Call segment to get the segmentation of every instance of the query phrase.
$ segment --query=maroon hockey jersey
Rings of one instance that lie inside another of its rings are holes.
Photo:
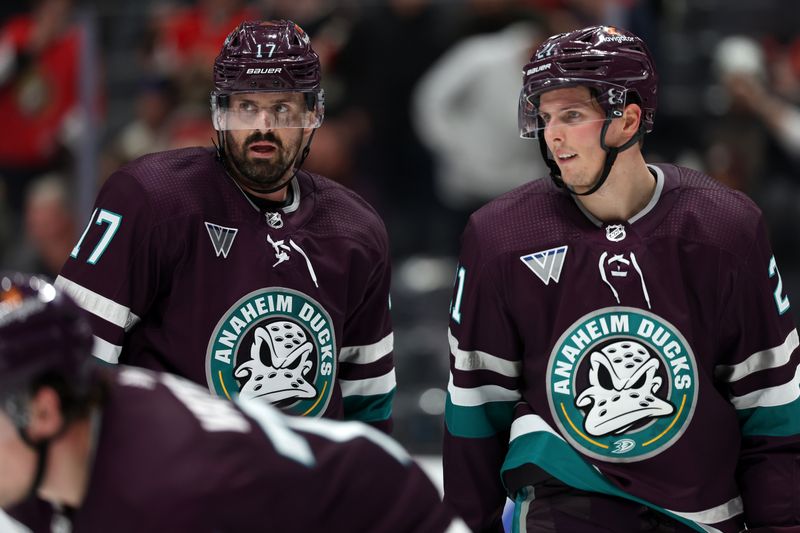
[[[242,400],[236,404],[214,397],[197,385],[174,375],[123,366],[114,371],[108,401],[96,421],[97,436],[88,488],[81,508],[53,515],[50,505],[40,501],[27,502],[11,512],[17,520],[32,527],[34,532],[65,531],[50,525],[69,520],[73,532],[155,533],[310,532],[372,532],[397,533],[463,531],[463,524],[443,505],[433,484],[397,443],[379,431],[358,422],[343,422],[285,416],[262,401]]]
[[[446,498],[475,530],[500,530],[498,519],[506,491],[524,510],[534,492],[525,488],[548,476],[581,490],[625,498],[644,504],[700,531],[734,533],[747,526],[797,525],[798,465],[800,461],[800,381],[798,336],[760,212],[750,200],[695,171],[667,165],[650,166],[658,185],[650,203],[630,220],[606,225],[593,217],[569,194],[543,179],[501,197],[474,214],[465,230],[451,309],[450,340],[451,376],[448,391],[444,453]]]
[[[144,156],[111,175],[100,192],[89,223],[55,283],[91,313],[96,337],[94,356],[111,363],[122,363],[175,373],[207,386],[213,392],[226,398],[263,398],[293,414],[362,420],[389,429],[395,382],[389,304],[390,268],[386,231],[377,214],[358,195],[323,177],[301,171],[291,183],[291,204],[263,214],[238,187],[210,149],[190,148]]]

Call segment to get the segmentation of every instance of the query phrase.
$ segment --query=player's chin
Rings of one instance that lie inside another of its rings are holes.
[[[251,189],[257,192],[262,193],[274,192],[275,190],[287,185],[290,182],[289,177],[285,177],[278,179],[264,176],[251,181],[253,182],[250,186]]]

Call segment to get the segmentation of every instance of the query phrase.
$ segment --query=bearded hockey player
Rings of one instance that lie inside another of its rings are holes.
[[[800,492],[800,382],[798,336],[761,213],[751,200],[692,169],[644,162],[641,140],[653,127],[657,103],[657,74],[647,47],[637,36],[619,28],[596,26],[553,36],[538,47],[524,70],[518,117],[522,137],[536,139],[553,179],[532,182],[497,199],[473,214],[465,230],[451,309],[450,338],[451,353],[444,450],[445,497],[476,531],[501,531],[500,516],[506,494],[515,500],[514,530],[568,532],[679,532],[800,531],[797,497]]]
[[[259,400],[241,400],[236,404],[214,396],[195,384],[173,375],[132,367],[99,367],[88,354],[94,341],[85,312],[51,284],[39,278],[13,274],[0,277],[0,508],[12,508],[12,515],[35,531],[207,533],[272,531],[289,532],[462,532],[466,529],[441,502],[435,487],[398,444],[381,432],[361,423],[290,417]]]
[[[113,174],[100,191],[89,223],[55,283],[91,313],[96,338],[93,355],[109,363],[121,363],[174,373],[204,385],[222,398],[261,398],[294,415],[362,420],[388,431],[395,385],[389,305],[390,265],[386,231],[376,212],[356,194],[327,179],[300,169],[325,112],[319,60],[303,30],[291,21],[244,22],[229,34],[214,65],[214,90],[211,96],[212,120],[218,134],[217,149],[198,147],[152,154],[128,164]]]

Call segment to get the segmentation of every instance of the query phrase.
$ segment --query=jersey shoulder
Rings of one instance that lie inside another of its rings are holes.
[[[719,248],[735,255],[746,255],[756,235],[762,219],[761,211],[754,201],[742,192],[730,188],[700,171],[675,165],[662,165],[657,165],[677,186],[670,194],[677,193],[672,206],[662,223],[654,230],[653,236],[673,236],[686,240],[690,240]]]
[[[191,147],[154,153],[143,156],[123,166],[111,176],[101,191],[101,195],[116,197],[120,200],[135,204],[138,197],[149,205],[151,214],[155,219],[172,218],[199,212],[215,211],[214,205],[231,201],[230,188],[226,186],[227,175],[215,156],[213,149],[200,147]]]
[[[522,249],[530,251],[539,247],[543,249],[575,238],[576,231],[564,215],[565,209],[571,208],[570,203],[575,201],[567,194],[556,187],[550,179],[544,178],[522,185],[494,199],[473,213],[462,236],[462,247],[476,246],[480,248],[482,257],[487,261],[494,257]]]
[[[315,196],[314,213],[309,223],[309,229],[320,235],[327,235],[333,238],[346,238],[364,243],[368,243],[379,250],[388,252],[388,238],[384,223],[378,213],[370,204],[354,191],[326,177],[308,172],[304,172],[308,177]]]

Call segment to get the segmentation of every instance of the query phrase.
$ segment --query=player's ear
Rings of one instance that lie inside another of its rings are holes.
[[[632,135],[638,131],[642,118],[642,109],[638,104],[634,103],[626,105],[623,114],[623,133]]]
[[[29,416],[28,433],[30,438],[35,441],[55,436],[62,428],[64,421],[63,415],[61,409],[61,402],[57,392],[51,387],[43,386],[36,391],[30,401],[29,408]]]

